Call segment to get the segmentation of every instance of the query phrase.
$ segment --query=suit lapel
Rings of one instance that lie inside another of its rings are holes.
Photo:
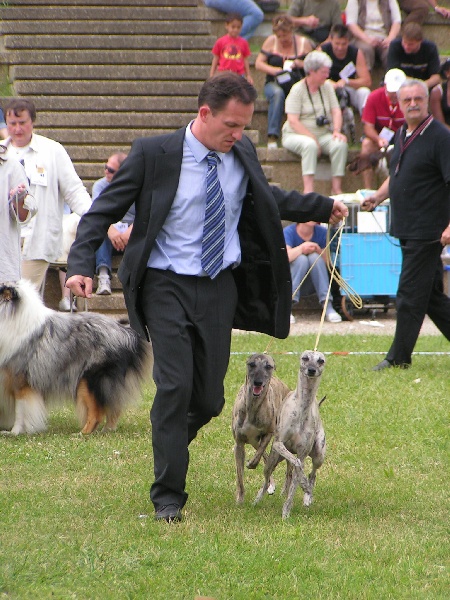
[[[154,174],[152,192],[152,202],[150,218],[151,227],[154,232],[158,232],[164,223],[172,205],[178,187],[181,169],[183,153],[183,142],[185,134],[185,127],[176,132],[161,145],[162,153],[156,155],[154,163]]]

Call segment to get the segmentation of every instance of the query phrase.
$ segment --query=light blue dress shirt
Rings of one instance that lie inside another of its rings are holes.
[[[164,224],[156,239],[148,261],[148,267],[174,271],[179,274],[202,276],[207,276],[201,266],[201,255],[206,198],[206,189],[207,155],[210,150],[197,140],[191,132],[191,123],[187,126],[183,147],[183,157],[178,188],[171,208]],[[225,242],[223,268],[239,265],[241,252],[237,228],[249,179],[241,163],[233,151],[226,153],[217,152],[219,157],[218,174],[225,200]]]

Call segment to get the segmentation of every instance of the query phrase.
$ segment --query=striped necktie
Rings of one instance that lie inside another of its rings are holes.
[[[214,279],[222,269],[224,251],[225,229],[225,208],[223,192],[217,174],[217,166],[219,158],[215,152],[210,152],[207,156],[208,168],[206,178],[207,187],[205,216],[203,234],[201,262],[201,266],[211,279]]]

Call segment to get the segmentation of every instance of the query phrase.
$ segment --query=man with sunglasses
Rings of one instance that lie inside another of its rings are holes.
[[[96,271],[98,278],[97,295],[111,295],[111,281],[112,259],[114,252],[118,253],[122,253],[127,245],[132,230],[134,219],[134,204],[127,212],[120,222],[114,224],[109,227],[107,236],[99,248],[96,252]],[[124,152],[116,152],[109,157],[107,162],[104,167],[105,176],[93,183],[92,192],[93,203],[101,193],[108,187],[114,176],[127,156]]]
[[[450,207],[450,133],[444,125],[433,118],[428,112],[428,88],[425,82],[420,80],[406,80],[397,91],[400,106],[405,118],[405,123],[396,133],[390,167],[390,175],[373,196],[366,199],[362,204],[362,209],[371,211],[389,196],[391,208],[391,235],[399,239],[402,253],[402,265],[396,299],[397,319],[395,337],[386,358],[372,369],[377,371],[392,367],[406,368],[411,365],[411,358],[425,315],[429,316],[445,337],[450,341],[450,298],[443,293],[443,267],[441,257],[443,247],[450,243],[449,211]]]

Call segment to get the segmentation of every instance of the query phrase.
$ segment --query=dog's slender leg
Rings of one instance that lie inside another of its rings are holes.
[[[255,469],[258,465],[273,435],[273,432],[270,432],[262,438],[254,456],[247,464],[247,469]]]
[[[295,493],[298,486],[301,480],[303,473],[301,467],[293,467],[292,479],[288,491],[286,500],[283,506],[282,513],[282,518],[285,519],[289,517],[292,509]]]
[[[24,386],[19,389],[14,390],[15,404],[15,419],[13,427],[11,431],[11,435],[18,435],[24,433],[37,433],[45,430],[47,425],[47,412],[44,403],[43,397],[35,390],[27,386]]]
[[[295,467],[301,467],[302,465],[301,461],[293,454],[287,449],[283,442],[275,441],[273,444],[273,449],[284,458],[288,461]]]
[[[266,461],[264,471],[265,481],[263,485],[260,489],[255,499],[254,504],[255,505],[260,501],[268,490],[270,483],[272,474],[275,468],[282,458],[272,447],[272,449]]]
[[[236,442],[234,449],[236,468],[236,501],[238,504],[242,504],[244,500],[244,487],[243,476],[245,457],[245,445],[242,443]]]
[[[316,437],[315,443],[311,453],[310,454],[312,461],[312,469],[308,479],[310,492],[305,492],[303,502],[305,506],[311,506],[313,499],[313,492],[315,484],[317,471],[323,464],[325,458],[326,446],[326,442],[325,433],[322,426],[320,427]]]
[[[282,491],[282,495],[287,495],[292,481],[293,468],[294,468],[291,462],[287,461],[286,462],[286,474],[284,483]]]
[[[267,494],[272,495],[275,493],[276,487],[275,481],[272,474],[270,477],[269,481],[269,485],[267,489]],[[268,455],[265,453],[263,453],[263,459],[265,464],[266,464],[268,459]],[[282,460],[282,457],[280,457],[280,460]]]
[[[92,433],[104,418],[105,412],[98,404],[94,395],[88,388],[87,383],[83,378],[78,387],[76,401],[79,412],[85,415],[84,424],[81,433],[85,435]]]

